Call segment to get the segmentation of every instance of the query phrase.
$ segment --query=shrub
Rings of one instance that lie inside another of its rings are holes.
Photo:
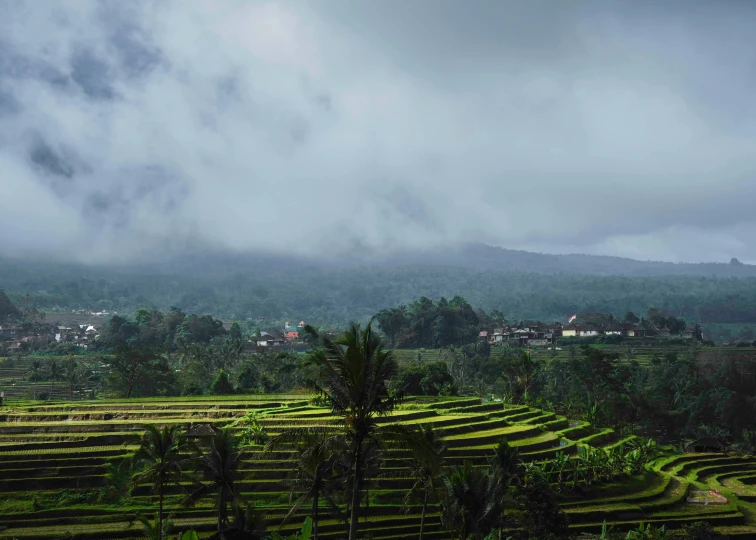
[[[688,540],[723,540],[727,537],[715,531],[711,525],[707,522],[699,521],[686,526],[683,529],[684,534],[681,538]]]
[[[448,394],[452,394],[456,393],[456,389],[453,378],[448,371],[448,366],[443,362],[436,362],[418,366],[412,366],[406,369],[402,374],[399,387],[403,389],[405,393],[412,395],[429,395],[436,396],[440,394],[443,389],[448,389]]]
[[[569,521],[567,516],[560,508],[556,501],[555,495],[545,478],[536,478],[534,481],[523,486],[517,499],[520,507],[518,525],[532,538],[549,539],[565,538],[569,536]]]

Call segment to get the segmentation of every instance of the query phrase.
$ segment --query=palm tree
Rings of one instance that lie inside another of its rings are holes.
[[[176,345],[177,349],[180,354],[179,366],[182,368],[186,365],[187,360],[190,358],[192,351],[190,344],[183,338],[179,337],[176,341]]]
[[[444,520],[449,528],[453,528],[461,539],[465,540],[471,537],[481,537],[488,533],[494,527],[499,525],[503,511],[501,504],[501,489],[496,481],[485,468],[476,468],[467,460],[461,467],[453,467],[448,475],[444,479],[445,491],[443,509]]]
[[[430,497],[435,497],[442,485],[443,460],[447,447],[444,441],[433,428],[432,424],[418,425],[417,440],[420,444],[411,445],[412,459],[409,464],[410,473],[415,482],[405,497],[404,505],[406,508],[412,496],[418,491],[422,491],[423,497],[420,526],[419,540],[423,539],[425,518]]]
[[[514,483],[520,483],[520,475],[523,468],[523,464],[519,454],[519,450],[515,447],[510,446],[507,440],[503,438],[498,441],[497,445],[494,449],[494,455],[490,462],[493,476],[496,478],[497,482],[507,488]]]
[[[69,391],[69,399],[73,398],[73,390],[81,384],[81,375],[76,362],[72,358],[66,362],[63,375],[64,380],[68,383]]]
[[[190,446],[184,437],[179,434],[179,426],[164,426],[160,428],[149,424],[142,438],[140,447],[134,456],[134,467],[141,470],[132,478],[132,487],[144,481],[151,483],[159,502],[158,508],[157,521],[158,540],[162,540],[163,530],[163,503],[165,490],[169,485],[177,483],[186,478],[186,470],[192,461],[188,454]]]
[[[241,538],[248,540],[261,540],[266,531],[266,524],[264,511],[259,510],[252,504],[247,505],[235,504],[231,506],[233,511],[232,520],[232,526],[214,534],[207,540],[219,540]]]
[[[287,483],[292,495],[296,492],[300,494],[296,502],[284,518],[282,524],[301,508],[306,501],[311,501],[313,526],[312,534],[314,540],[318,539],[319,502],[322,496],[334,512],[339,513],[338,505],[331,496],[334,487],[333,483],[338,472],[338,458],[345,450],[343,437],[334,436],[327,430],[315,428],[305,428],[286,431],[269,442],[265,451],[273,450],[288,443],[296,443],[298,447],[298,461],[297,466],[293,471],[293,476]]]
[[[241,341],[233,339],[227,339],[222,345],[219,351],[220,368],[225,369],[233,363],[234,371],[235,375],[238,375],[238,360],[244,350],[244,346]]]
[[[241,478],[239,470],[242,459],[242,453],[239,449],[239,442],[229,429],[219,429],[209,441],[209,447],[206,453],[199,455],[196,461],[198,469],[206,483],[202,483],[185,500],[185,505],[192,505],[202,498],[214,493],[216,508],[218,515],[217,528],[218,532],[229,526],[228,511],[229,505],[236,507],[245,501],[238,488],[238,483]]]
[[[39,360],[32,360],[30,367],[27,372],[28,378],[30,381],[34,382],[38,381],[41,377],[41,364]]]
[[[517,357],[511,368],[513,374],[513,378],[517,384],[524,402],[528,399],[530,390],[536,378],[541,371],[541,367],[540,363],[534,360],[529,352],[524,351],[521,356]]]
[[[62,373],[62,369],[60,365],[53,359],[48,366],[49,377],[51,382],[50,387],[50,393],[52,397],[53,386],[55,382],[61,377]]]
[[[370,324],[363,330],[358,324],[352,324],[342,335],[333,340],[319,337],[316,331],[308,325],[305,330],[309,334],[320,341],[321,347],[310,355],[309,361],[319,368],[319,381],[311,383],[317,391],[323,394],[335,415],[344,417],[344,435],[348,452],[350,499],[348,506],[350,517],[348,540],[356,540],[366,457],[368,448],[378,443],[381,437],[381,431],[387,431],[389,426],[381,428],[378,424],[379,417],[388,415],[394,408],[400,397],[390,391],[387,383],[398,373],[398,366],[391,350],[385,350],[379,335],[374,333]]]

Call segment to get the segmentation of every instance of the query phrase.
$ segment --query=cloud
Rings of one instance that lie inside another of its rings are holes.
[[[381,250],[475,240],[516,248],[597,253],[669,260],[756,260],[752,200],[756,200],[756,113],[749,103],[756,88],[756,51],[748,45],[756,6],[743,2],[663,4],[628,2],[479,2],[472,6],[446,0],[329,2],[103,2],[84,0],[48,7],[32,1],[14,1],[0,7],[0,218],[0,253],[38,253],[90,261],[123,261],[207,248],[322,253],[359,245]]]

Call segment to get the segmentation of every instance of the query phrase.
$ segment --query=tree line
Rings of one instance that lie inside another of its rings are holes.
[[[508,322],[504,314],[496,308],[487,313],[483,308],[475,310],[466,299],[460,296],[456,296],[449,300],[443,297],[436,302],[424,296],[406,305],[384,309],[375,314],[374,319],[392,347],[399,348],[440,348],[470,344],[478,340],[480,331],[504,327]],[[631,311],[626,312],[623,318],[617,317],[610,313],[588,312],[579,312],[579,324],[590,325],[605,331],[621,323],[627,323],[651,329],[668,329],[671,335],[679,335],[688,325],[685,319],[668,314],[656,307],[650,307],[641,318]],[[607,336],[612,340],[622,342],[621,336]]]

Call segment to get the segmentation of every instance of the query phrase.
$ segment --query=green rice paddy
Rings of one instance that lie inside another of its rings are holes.
[[[73,536],[80,539],[143,538],[140,525],[132,520],[137,512],[153,514],[155,506],[148,486],[138,486],[122,504],[107,504],[99,496],[107,481],[108,464],[135,451],[133,438],[148,424],[181,424],[187,428],[195,423],[228,424],[249,411],[258,411],[261,423],[271,436],[292,427],[316,425],[335,426],[341,421],[327,409],[309,405],[309,397],[295,394],[214,398],[166,398],[64,402],[14,402],[0,410],[0,539],[38,540]],[[756,459],[718,454],[682,454],[659,457],[641,474],[559,495],[574,532],[599,532],[604,520],[620,529],[636,528],[639,522],[651,522],[674,529],[694,521],[706,520],[733,538],[756,538]],[[482,403],[478,398],[454,398],[410,399],[384,421],[406,425],[433,424],[448,442],[448,465],[456,465],[468,460],[483,467],[498,439],[504,438],[518,448],[525,462],[551,460],[560,452],[575,454],[581,445],[608,449],[631,439],[610,429],[600,429],[541,410],[498,403]],[[380,477],[373,479],[370,490],[370,503],[360,531],[367,537],[383,540],[418,537],[420,507],[402,511],[402,500],[412,481],[404,475],[403,451],[389,450]],[[290,506],[285,480],[296,464],[293,449],[264,453],[260,447],[248,447],[242,467],[242,492],[266,512],[270,527],[276,529]],[[215,531],[215,512],[208,502],[194,508],[173,510],[172,520],[181,529],[194,528],[205,538]],[[685,502],[690,490],[718,490],[730,501],[724,505],[696,505]],[[440,521],[440,507],[432,506],[426,519],[425,536],[429,539],[449,538]],[[322,538],[339,538],[343,533],[343,523],[330,519],[321,520]],[[175,487],[165,499],[168,510],[179,508],[180,490]],[[282,531],[292,531],[302,520],[292,520]]]

